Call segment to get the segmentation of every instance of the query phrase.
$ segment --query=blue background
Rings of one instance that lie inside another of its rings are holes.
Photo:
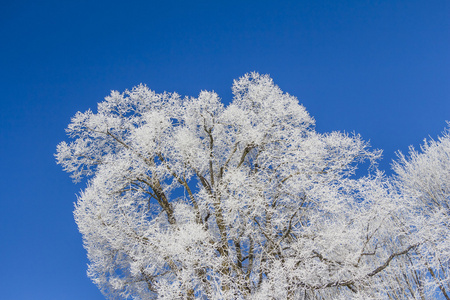
[[[409,145],[419,146],[422,140],[428,136],[435,137],[446,127],[445,121],[450,119],[450,2],[446,0],[408,1],[87,1],[60,1],[0,1],[0,14],[0,281],[1,299],[103,299],[102,295],[86,276],[86,255],[72,215],[76,194],[83,188],[83,184],[75,185],[56,163],[53,154],[58,143],[66,138],[64,131],[74,113],[92,108],[113,90],[122,91],[142,82],[158,92],[169,91],[195,96],[203,89],[217,91],[225,102],[230,101],[232,80],[250,71],[270,74],[282,90],[298,97],[317,122],[317,129],[320,133],[335,130],[359,133],[376,148],[384,149],[384,158],[379,166],[388,172],[396,150],[406,151]]]

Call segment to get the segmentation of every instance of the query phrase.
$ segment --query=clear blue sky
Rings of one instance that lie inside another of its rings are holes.
[[[83,188],[82,184],[75,185],[56,163],[53,156],[57,143],[65,139],[64,129],[77,111],[95,107],[111,90],[124,90],[142,82],[158,92],[176,91],[184,95],[197,95],[201,89],[214,90],[226,101],[230,101],[232,80],[250,71],[269,73],[283,90],[298,97],[316,120],[319,132],[338,130],[359,133],[376,148],[385,149],[381,168],[388,169],[397,149],[406,150],[410,144],[418,146],[427,135],[435,137],[446,127],[445,121],[450,119],[450,0],[402,1],[243,1],[14,1],[2,0],[0,4],[0,185],[0,282],[2,299],[103,299],[102,295],[86,276],[87,259],[72,214],[75,194]]]

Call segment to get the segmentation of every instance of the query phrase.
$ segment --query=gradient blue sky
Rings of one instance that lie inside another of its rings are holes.
[[[158,92],[169,91],[195,96],[203,89],[216,91],[226,102],[230,100],[232,80],[250,71],[270,74],[281,89],[297,97],[315,118],[319,132],[338,130],[359,133],[376,148],[384,149],[384,159],[380,165],[382,169],[388,169],[397,149],[406,150],[410,144],[417,146],[428,136],[435,137],[446,127],[445,121],[450,119],[450,0],[402,1],[142,1],[4,1],[0,3],[0,243],[0,282],[2,299],[103,299],[102,295],[86,276],[87,259],[72,214],[75,194],[83,188],[82,184],[75,185],[55,162],[53,155],[57,144],[66,138],[64,130],[74,113],[92,108],[114,89],[121,91],[143,82]]]

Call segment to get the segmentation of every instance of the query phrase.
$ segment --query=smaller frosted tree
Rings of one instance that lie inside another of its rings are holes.
[[[76,113],[67,130],[72,142],[58,144],[56,159],[76,182],[87,176],[88,186],[79,196],[75,211],[75,218],[83,238],[90,262],[88,274],[108,298],[161,299],[311,299],[386,298],[386,285],[393,290],[400,288],[395,283],[397,270],[390,267],[417,246],[417,241],[409,235],[410,231],[400,220],[407,210],[397,189],[373,165],[382,152],[370,150],[360,136],[336,132],[321,134],[314,131],[314,120],[296,98],[281,91],[268,76],[251,73],[233,83],[233,100],[226,108],[214,92],[202,91],[199,96],[182,98],[176,93],[156,93],[141,85],[123,93],[114,92],[98,105],[97,112]],[[367,160],[374,169],[366,177],[355,178],[354,173],[359,163]]]
[[[408,271],[404,273],[406,282],[416,290],[424,292],[435,297],[439,294],[446,299],[450,299],[450,177],[450,137],[448,129],[438,140],[425,141],[420,152],[411,147],[408,156],[399,153],[399,159],[394,165],[394,170],[397,174],[396,179],[401,193],[410,210],[410,220],[405,218],[404,222],[415,228],[415,235],[423,242],[414,252],[410,253],[409,260],[405,261]]]

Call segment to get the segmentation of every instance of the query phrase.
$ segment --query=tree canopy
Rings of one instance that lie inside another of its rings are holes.
[[[450,139],[447,133],[437,141],[426,142],[420,153],[412,149],[409,156],[400,155],[394,166],[396,176],[386,177],[376,166],[382,151],[372,149],[360,136],[338,132],[317,133],[313,119],[295,97],[282,92],[269,76],[252,72],[233,82],[233,101],[226,107],[215,92],[201,91],[198,97],[182,97],[175,93],[156,93],[143,84],[123,93],[114,91],[99,104],[96,112],[76,113],[67,129],[71,142],[58,144],[56,159],[76,182],[87,177],[87,186],[79,195],[74,214],[90,261],[88,275],[108,298],[163,299],[377,299],[429,298],[439,294],[448,299],[449,217],[450,183]],[[367,169],[362,176],[355,176],[355,170],[361,166]]]

